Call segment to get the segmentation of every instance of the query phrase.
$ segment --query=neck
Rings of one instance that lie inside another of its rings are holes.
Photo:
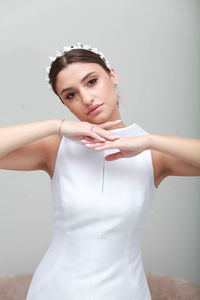
[[[122,128],[126,127],[126,123],[125,125],[123,121],[118,124],[111,127],[109,127],[109,130],[115,129]]]
[[[108,121],[111,121],[120,120],[118,119],[122,120],[120,123],[115,125],[111,127],[109,127],[109,130],[115,129],[122,128],[126,127],[126,125],[123,121],[120,114],[119,109],[117,109],[117,111],[115,113],[111,118],[112,119]]]

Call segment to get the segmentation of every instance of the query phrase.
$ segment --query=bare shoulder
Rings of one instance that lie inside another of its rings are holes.
[[[154,171],[154,184],[157,188],[161,182],[166,176],[166,172],[164,170],[164,154],[162,152],[154,150],[151,150],[152,160],[153,167]]]
[[[46,158],[46,171],[51,179],[54,173],[55,164],[58,151],[60,144],[62,138],[61,137],[57,135],[53,135],[46,138],[45,144]]]

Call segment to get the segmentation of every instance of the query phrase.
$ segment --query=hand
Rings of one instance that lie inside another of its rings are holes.
[[[116,149],[116,148],[120,150],[121,151],[106,156],[105,159],[109,161],[115,160],[121,158],[126,158],[135,156],[144,151],[148,149],[148,135],[144,136],[142,136],[123,138],[119,138],[113,141],[97,142],[99,141],[82,140],[86,147],[91,148],[97,150]]]
[[[62,123],[61,134],[63,136],[65,136],[71,139],[76,140],[80,140],[84,138],[97,141],[113,140],[119,137],[106,130],[103,130],[112,127],[120,123],[121,121],[122,120],[111,121],[100,124],[95,124],[83,121],[83,122],[67,120],[66,120]],[[91,129],[92,125],[93,127],[91,131]]]

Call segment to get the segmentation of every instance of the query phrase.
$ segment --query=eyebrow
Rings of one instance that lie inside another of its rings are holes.
[[[81,83],[85,80],[91,75],[97,72],[91,72],[87,74],[81,79]],[[61,91],[60,95],[61,95],[68,90],[71,90],[73,88],[71,87],[67,88],[65,88]]]

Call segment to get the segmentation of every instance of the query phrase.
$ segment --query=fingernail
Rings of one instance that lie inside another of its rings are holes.
[[[111,138],[118,138],[120,137],[116,135],[112,135],[114,136],[111,136]]]
[[[103,138],[99,139],[102,141],[107,141]]]

